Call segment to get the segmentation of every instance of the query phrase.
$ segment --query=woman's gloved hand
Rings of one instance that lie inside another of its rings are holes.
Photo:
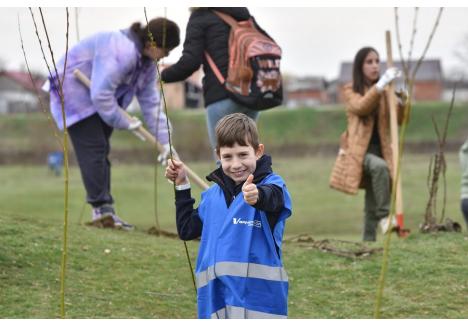
[[[401,74],[400,70],[399,70],[395,67],[390,67],[392,68],[388,68],[378,81],[376,84],[376,87],[379,92],[382,92],[387,85],[392,82],[395,78],[400,76]]]

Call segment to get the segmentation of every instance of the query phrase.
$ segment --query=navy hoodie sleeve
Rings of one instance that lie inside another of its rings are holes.
[[[278,186],[271,184],[264,185],[258,186],[259,194],[259,198],[257,202],[253,207],[266,212],[268,222],[271,230],[273,230],[279,218],[281,211],[284,207],[284,201],[282,189]]]
[[[257,202],[254,207],[260,210],[270,213],[275,213],[279,212],[283,209],[284,205],[284,201],[282,189],[278,186],[271,184],[263,185],[258,186],[259,194],[259,198]]]
[[[176,207],[176,222],[178,234],[181,240],[192,240],[197,238],[201,236],[203,225],[201,221],[198,213],[198,209],[193,208],[195,201],[191,196],[191,192],[189,188],[188,190],[176,191],[176,199],[175,203]]]

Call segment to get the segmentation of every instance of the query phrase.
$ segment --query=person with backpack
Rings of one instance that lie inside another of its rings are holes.
[[[279,105],[282,101],[282,88],[279,67],[281,56],[281,50],[267,33],[258,25],[245,7],[207,8],[191,8],[191,13],[186,30],[186,36],[183,47],[182,57],[173,65],[161,71],[161,78],[163,82],[170,83],[184,80],[194,73],[203,64],[204,75],[203,84],[204,99],[206,110],[206,119],[209,138],[213,153],[216,148],[215,126],[222,117],[232,113],[243,113],[256,121],[260,110]],[[239,47],[260,48],[257,44],[264,44],[266,51],[250,51],[252,56],[247,63],[240,53],[235,53]],[[232,29],[238,24],[242,29],[238,34],[242,36],[242,40],[235,40],[230,37]],[[230,66],[230,59],[235,65]],[[244,40],[244,45],[238,44]]]
[[[349,194],[356,195],[360,187],[365,189],[365,209],[363,237],[363,241],[376,241],[376,230],[379,223],[384,234],[396,225],[394,218],[389,222],[392,179],[394,175],[393,162],[393,153],[390,143],[390,108],[386,98],[396,95],[389,93],[387,86],[398,76],[399,72],[396,68],[389,68],[380,76],[380,60],[378,52],[373,47],[363,47],[356,53],[353,65],[352,82],[344,86],[344,100],[346,108],[347,122],[347,128],[341,136],[339,152],[330,177],[330,188]],[[398,109],[398,122],[402,124],[406,94],[401,91]]]
[[[57,76],[63,79],[64,110],[66,118],[66,125],[76,156],[87,195],[86,200],[92,207],[92,218],[88,225],[100,227],[130,230],[134,227],[118,217],[114,209],[114,201],[111,191],[110,139],[114,129],[125,129],[136,132],[142,123],[137,117],[128,118],[124,111],[128,107],[135,95],[138,99],[144,119],[150,131],[165,148],[160,158],[162,162],[170,152],[166,116],[161,112],[159,91],[156,86],[157,77],[155,61],[167,56],[172,49],[180,44],[179,28],[176,23],[165,18],[154,18],[145,27],[137,22],[125,29],[94,34],[82,40],[68,51],[66,70],[64,74],[64,55],[57,64],[58,74],[49,78],[50,103],[51,113],[59,129],[63,131],[62,106]],[[92,81],[90,87],[84,85],[73,73],[78,70]],[[153,45],[148,35],[148,30],[152,33],[157,45]],[[166,38],[164,47],[158,46],[162,42],[164,34]]]

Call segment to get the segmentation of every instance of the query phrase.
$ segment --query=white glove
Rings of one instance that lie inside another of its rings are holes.
[[[128,130],[129,130],[133,131],[138,129],[138,128],[142,126],[142,122],[137,118],[136,117],[132,117],[129,123]]]
[[[166,166],[167,164],[167,160],[170,156],[171,152],[171,148],[169,144],[169,143],[163,145],[164,151],[158,155],[157,160],[162,166]],[[178,155],[173,146],[172,149],[172,154],[174,158],[178,158]]]
[[[382,92],[385,87],[395,79],[395,78],[400,76],[401,74],[400,69],[399,71],[396,67],[392,67],[387,69],[383,75],[378,81],[376,84],[376,87],[379,92]]]
[[[146,141],[145,137],[139,132],[138,128],[141,126],[142,126],[142,122],[137,118],[132,116],[131,121],[128,127],[128,130],[132,131],[140,140],[145,141]]]

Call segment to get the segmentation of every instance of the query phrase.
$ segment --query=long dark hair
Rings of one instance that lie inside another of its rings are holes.
[[[157,47],[166,49],[171,50],[176,47],[180,44],[180,31],[178,25],[174,22],[165,18],[156,18],[149,21],[148,25],[142,27],[140,23],[136,22],[131,25],[131,30],[135,33],[142,43],[144,48],[147,42],[150,42],[150,38],[148,34],[148,28],[151,33],[153,37]]]
[[[364,47],[359,50],[355,56],[353,66],[353,83],[352,85],[353,91],[363,95],[365,90],[366,86],[371,86],[366,83],[366,80],[362,70],[363,65],[365,60],[367,56],[370,52],[375,52],[379,57],[379,54],[374,48],[370,47]]]

